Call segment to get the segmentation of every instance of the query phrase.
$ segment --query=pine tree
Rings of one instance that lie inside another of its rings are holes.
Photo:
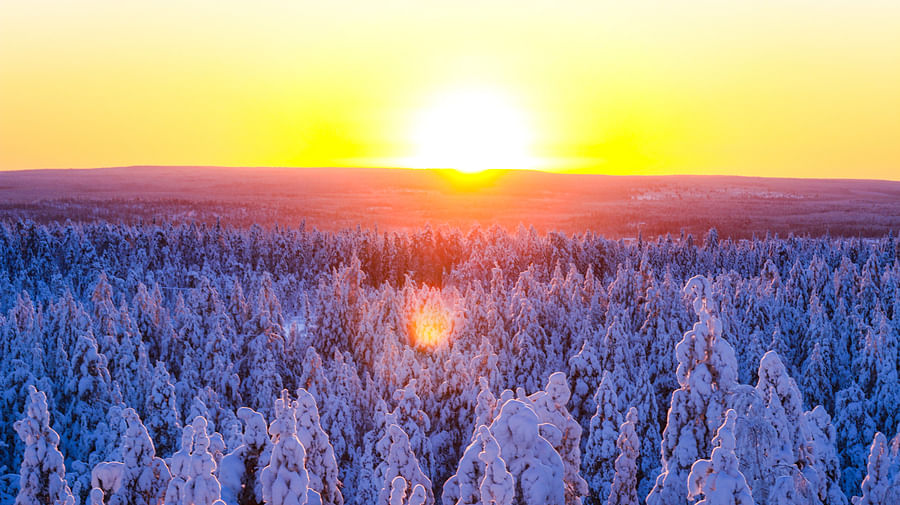
[[[637,495],[637,475],[638,471],[637,460],[640,455],[640,444],[635,429],[638,421],[636,408],[631,407],[626,415],[626,421],[621,425],[616,445],[619,451],[619,455],[614,462],[615,474],[611,485],[609,497],[606,502],[607,505],[638,505],[639,501]]]
[[[134,409],[126,408],[123,414],[124,419],[128,426],[123,442],[123,474],[121,478],[121,487],[109,497],[108,505],[158,505],[164,498],[168,484],[171,479],[171,473],[165,462],[157,456],[148,432]]]
[[[331,393],[327,402],[320,407],[322,428],[328,433],[340,474],[340,480],[344,485],[342,492],[346,502],[353,502],[356,497],[358,474],[361,463],[360,451],[355,448],[360,447],[361,436],[359,432],[362,421],[355,413],[363,408],[360,396],[363,387],[349,353],[344,355],[336,351],[332,370],[333,380],[331,384]]]
[[[147,414],[146,427],[152,440],[154,440],[160,455],[172,454],[176,446],[178,434],[181,430],[181,425],[176,407],[175,388],[170,381],[170,376],[163,362],[157,362],[154,368],[144,410]]]
[[[165,505],[179,505],[183,504],[186,491],[187,482],[190,477],[190,465],[191,463],[190,454],[193,448],[194,431],[193,426],[189,424],[183,427],[182,431],[180,448],[175,452],[169,460],[169,466],[172,477],[167,487],[164,501]]]
[[[377,472],[378,477],[383,483],[378,496],[377,504],[388,504],[393,480],[399,475],[415,488],[420,485],[426,489],[426,505],[433,505],[435,501],[432,491],[432,482],[423,471],[411,447],[409,439],[401,427],[395,424],[387,426],[387,436],[379,441],[379,445],[385,447],[386,458],[379,466]]]
[[[319,422],[319,415],[315,400],[309,392],[302,388],[297,390],[297,399],[293,405],[297,422],[297,437],[303,445],[306,451],[306,467],[309,477],[309,487],[320,495],[323,505],[343,505],[344,501],[340,489],[341,484],[338,475],[338,469],[334,453],[327,434],[322,428]]]
[[[835,427],[838,437],[838,445],[841,449],[841,488],[845,495],[853,495],[859,487],[864,475],[864,471],[867,453],[865,443],[873,438],[876,431],[875,423],[869,412],[869,405],[863,393],[856,384],[852,385],[838,392],[836,399],[836,408]]]
[[[478,431],[483,432],[484,442],[482,449],[477,458],[484,464],[484,477],[481,482],[479,488],[482,503],[489,505],[511,505],[515,494],[514,479],[507,469],[505,462],[500,456],[500,450],[499,446],[486,427],[482,426]]]
[[[477,505],[481,503],[481,494],[480,487],[486,475],[485,462],[481,461],[479,456],[483,452],[488,441],[494,439],[487,427],[482,424],[475,431],[473,440],[464,451],[459,461],[456,472],[446,480],[443,489],[441,500],[445,505]]]
[[[538,416],[541,423],[549,423],[556,427],[561,436],[558,443],[553,443],[554,448],[563,460],[565,470],[564,477],[567,504],[580,504],[582,497],[589,493],[588,483],[582,478],[580,471],[581,457],[580,444],[582,437],[582,429],[578,423],[569,413],[566,407],[571,395],[565,376],[562,372],[556,372],[550,375],[544,391],[539,391],[529,396],[528,400]]]
[[[735,452],[734,424],[737,416],[734,410],[727,410],[725,420],[719,429],[713,441],[714,448],[710,459],[701,459],[693,464],[687,481],[688,493],[687,497],[690,501],[701,494],[705,497],[696,505],[753,505],[754,501],[746,481],[738,468],[738,462]]]
[[[572,415],[579,421],[584,431],[588,430],[591,417],[596,410],[593,397],[599,384],[597,379],[601,376],[601,360],[590,337],[585,339],[579,352],[569,359],[569,378],[572,385],[571,389],[572,393]]]
[[[217,479],[214,475],[217,468],[216,461],[210,451],[210,438],[207,432],[207,420],[201,416],[197,416],[183,432],[182,448],[173,456],[171,465],[172,479],[169,483],[165,495],[165,505],[225,505],[221,500],[221,487]]]
[[[582,459],[582,473],[586,476],[590,491],[589,497],[585,500],[588,505],[601,505],[604,496],[608,497],[614,473],[614,460],[616,452],[616,440],[618,427],[622,422],[619,403],[613,384],[612,375],[608,372],[604,372],[602,381],[595,394],[596,414],[591,418],[589,434],[584,449],[584,455]]]
[[[306,451],[296,434],[297,425],[294,411],[286,390],[283,390],[280,398],[276,400],[274,409],[276,418],[270,425],[269,430],[274,445],[269,463],[260,474],[260,480],[263,497],[266,505],[306,505],[311,494],[316,492],[309,488],[309,476],[305,467]]]
[[[28,400],[26,407],[25,417],[14,424],[14,428],[25,444],[25,451],[20,469],[19,490],[15,503],[17,505],[37,505],[48,504],[75,505],[76,501],[65,479],[65,468],[62,455],[57,448],[60,440],[59,436],[50,426],[50,417],[47,407],[46,395],[32,386],[28,386]]]
[[[514,477],[516,493],[512,503],[526,505],[563,505],[565,501],[565,468],[562,460],[549,441],[540,432],[538,416],[527,404],[520,400],[509,400],[504,403],[490,427],[490,431],[500,448],[500,457],[506,462],[508,471]],[[560,431],[551,425],[545,424],[540,427],[549,427],[561,439]]]
[[[417,379],[412,379],[405,387],[394,392],[393,399],[396,404],[395,410],[386,415],[386,423],[399,425],[408,437],[413,451],[420,462],[422,469],[427,475],[431,475],[434,464],[431,442],[428,436],[431,426],[430,419],[423,409],[423,404],[417,393]]]
[[[852,500],[853,505],[880,505],[896,503],[900,500],[900,477],[895,468],[892,476],[891,459],[885,436],[880,432],[876,432],[869,453],[867,464],[867,474],[861,485],[862,496],[855,496]]]
[[[477,384],[470,375],[469,361],[455,344],[443,365],[443,380],[439,385],[434,400],[439,406],[430,437],[434,463],[434,469],[446,469],[442,474],[434,474],[435,481],[442,482],[446,480],[452,470],[451,465],[458,460],[465,441],[470,436],[469,428],[464,420],[470,418],[476,398],[474,390]]]
[[[243,432],[242,443],[222,459],[218,469],[218,475],[222,488],[222,499],[228,505],[262,505],[263,499],[260,477],[263,468],[269,464],[272,448],[271,440],[268,435],[266,421],[261,414],[246,407],[241,407],[236,415],[244,421],[245,427]]]
[[[737,364],[733,350],[727,341],[722,338],[722,324],[713,312],[712,290],[709,281],[700,275],[689,280],[683,291],[693,296],[693,309],[700,319],[675,348],[678,364],[676,375],[680,387],[673,393],[662,444],[662,471],[647,498],[647,505],[663,505],[683,502],[686,495],[684,483],[691,466],[708,448],[712,438],[723,418],[728,394],[737,386]]]
[[[801,455],[808,461],[810,466],[817,474],[817,478],[809,480],[816,484],[816,493],[822,502],[831,505],[846,505],[847,499],[840,487],[840,462],[837,451],[837,438],[836,431],[827,412],[822,406],[818,405],[813,410],[804,413],[802,430],[806,436],[806,441]]]

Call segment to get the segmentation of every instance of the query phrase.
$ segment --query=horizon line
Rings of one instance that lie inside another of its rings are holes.
[[[811,181],[858,181],[881,182],[900,182],[900,178],[894,179],[846,177],[814,177],[792,176],[787,177],[758,175],[692,173],[688,172],[664,174],[615,174],[599,172],[590,172],[591,169],[549,169],[529,168],[525,169],[505,168],[490,168],[475,172],[468,172],[448,167],[437,167],[421,168],[397,166],[365,166],[361,165],[345,166],[314,165],[302,166],[278,165],[217,165],[195,164],[129,164],[88,167],[51,167],[0,169],[0,174],[13,173],[51,171],[86,171],[135,168],[189,168],[212,169],[218,168],[241,169],[292,169],[297,170],[314,169],[361,170],[395,170],[455,172],[461,176],[474,176],[486,172],[511,172],[538,173],[554,175],[596,176],[616,178],[634,177],[639,178],[688,177],[715,177],[749,179],[798,180]]]

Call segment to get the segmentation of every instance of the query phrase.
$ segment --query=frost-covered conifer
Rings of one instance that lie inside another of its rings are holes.
[[[591,417],[597,409],[593,397],[599,384],[598,379],[602,374],[601,359],[590,337],[584,340],[579,352],[569,359],[569,379],[572,386],[572,406],[571,413],[580,423],[584,430],[588,430]]]
[[[434,400],[439,406],[430,437],[433,455],[433,470],[444,469],[443,473],[434,475],[435,481],[445,481],[452,470],[451,466],[456,462],[470,434],[466,421],[471,416],[476,397],[474,389],[478,383],[470,375],[470,367],[467,358],[454,346],[448,358],[444,363],[443,380],[438,387]]]
[[[833,505],[846,505],[847,499],[840,488],[840,463],[837,452],[837,436],[830,417],[823,406],[819,405],[812,410],[804,413],[802,430],[806,438],[801,456],[805,458],[816,475],[808,480],[813,483],[819,500],[826,504]]]
[[[399,425],[408,437],[412,449],[422,466],[422,470],[428,475],[431,474],[434,463],[432,452],[431,442],[427,435],[431,428],[430,419],[423,409],[423,404],[417,393],[417,381],[413,378],[405,387],[394,392],[393,399],[396,404],[395,410],[386,415],[386,423]]]
[[[669,266],[667,266],[662,282],[652,279],[647,291],[647,317],[639,330],[650,347],[647,366],[649,378],[654,387],[656,397],[661,405],[678,386],[674,372],[677,366],[675,355],[675,348],[689,323],[686,319],[687,314],[683,309],[682,294]],[[665,409],[658,409],[663,417],[656,422],[664,420]],[[652,422],[648,418],[645,422]]]
[[[276,396],[281,390],[283,381],[278,366],[278,356],[284,356],[284,339],[283,318],[280,304],[273,288],[271,275],[266,271],[263,276],[260,289],[256,301],[256,308],[248,322],[243,324],[243,330],[249,340],[240,359],[239,368],[241,380],[241,395],[251,407],[266,415],[270,413],[270,399]]]
[[[508,472],[512,475],[516,484],[516,493],[512,503],[526,505],[563,505],[565,501],[565,467],[562,460],[549,441],[540,433],[538,417],[528,405],[520,400],[511,399],[503,404],[499,414],[491,424],[490,431],[500,448],[500,456],[506,464]],[[557,429],[551,425],[545,424],[541,427],[548,427],[560,436]]]
[[[57,448],[60,436],[50,427],[50,417],[47,407],[46,395],[32,386],[28,386],[28,401],[26,405],[25,417],[14,424],[14,428],[25,444],[25,450],[19,474],[19,491],[15,501],[16,505],[39,505],[48,504],[75,505],[76,501],[65,479],[65,468],[62,455]]]
[[[875,423],[870,414],[868,402],[857,384],[853,384],[837,393],[836,400],[836,412],[834,425],[838,436],[838,445],[841,449],[841,487],[845,495],[853,496],[863,479],[867,455],[867,440],[872,440],[876,431]]]
[[[175,449],[178,435],[182,429],[176,407],[175,388],[170,381],[170,376],[163,362],[157,362],[154,368],[148,393],[146,397],[144,409],[147,414],[145,425],[160,454],[165,455],[171,454]]]
[[[362,503],[374,503],[383,484],[378,477],[378,468],[387,456],[388,445],[378,443],[385,437],[387,431],[386,416],[389,410],[385,401],[379,398],[375,405],[372,422],[372,429],[366,432],[362,440],[363,453],[360,459],[360,469],[357,486],[358,501]]]
[[[359,450],[361,437],[360,427],[363,423],[357,414],[358,410],[357,405],[363,405],[363,388],[350,354],[343,355],[336,351],[333,363],[333,373],[334,379],[331,383],[331,394],[327,402],[320,408],[322,428],[328,433],[343,485],[342,492],[346,502],[351,502],[355,499],[357,479],[362,458]]]
[[[662,471],[647,498],[647,505],[664,505],[683,502],[687,491],[684,483],[691,465],[707,452],[712,439],[723,418],[728,395],[737,384],[737,364],[732,347],[722,336],[722,324],[713,313],[711,285],[705,277],[697,276],[690,279],[683,290],[693,296],[693,309],[700,319],[690,331],[686,333],[676,348],[678,363],[676,377],[680,387],[673,392],[662,443]]]
[[[589,497],[585,501],[590,505],[600,505],[609,494],[614,474],[614,460],[616,456],[616,442],[618,427],[621,423],[620,405],[613,384],[612,375],[608,372],[604,372],[602,380],[594,396],[596,406],[596,411],[590,422],[590,429],[584,449],[581,466],[582,472],[586,477],[590,491]]]
[[[786,369],[777,353],[769,350],[761,359],[758,374],[758,382],[756,388],[765,405],[766,419],[773,425],[780,441],[779,445],[773,447],[776,458],[775,463],[779,465],[793,465],[797,460],[797,452],[801,444],[800,421],[803,413],[802,404],[802,398],[795,382],[789,376]]]
[[[216,462],[211,451],[210,438],[207,433],[207,421],[202,417],[196,417],[192,423],[194,435],[193,448],[191,455],[191,464],[192,474],[186,485],[186,502],[196,505],[203,505],[220,503],[221,486],[214,475],[216,468]]]
[[[487,380],[488,386],[492,389],[496,389],[500,387],[501,377],[499,367],[499,358],[495,351],[490,339],[482,336],[480,345],[475,356],[470,363],[470,370],[468,375],[471,377],[483,377]]]
[[[714,448],[710,459],[701,459],[693,464],[687,481],[688,499],[693,499],[701,494],[705,497],[696,505],[753,505],[754,501],[746,481],[738,468],[738,462],[735,452],[734,424],[737,416],[734,410],[729,410],[725,416],[725,420],[719,429],[713,441]]]
[[[873,402],[873,413],[877,426],[884,430],[895,429],[900,423],[900,413],[896,407],[900,402],[900,357],[900,333],[891,327],[887,318],[881,310],[877,310],[874,317],[873,340],[878,349],[878,359],[875,365],[875,374]],[[895,316],[900,322],[900,316]]]
[[[386,458],[379,466],[376,473],[383,483],[376,504],[388,504],[393,480],[398,476],[402,477],[414,488],[420,485],[426,489],[426,505],[433,505],[435,501],[432,490],[432,483],[423,471],[410,445],[409,439],[401,427],[395,424],[387,426],[387,436],[378,443],[387,447]]]
[[[481,497],[480,486],[484,479],[485,473],[485,464],[479,458],[488,440],[493,438],[485,425],[480,425],[475,431],[472,441],[465,450],[458,464],[456,473],[448,478],[444,485],[441,500],[444,505],[476,505],[480,503]]]
[[[171,475],[169,468],[161,458],[156,457],[155,448],[147,430],[144,426],[135,410],[131,408],[125,408],[123,417],[128,427],[123,440],[123,468],[120,487],[109,497],[108,505],[156,505],[163,501]]]
[[[500,450],[499,446],[486,427],[482,426],[479,431],[484,433],[484,442],[482,450],[478,455],[478,459],[484,464],[484,477],[481,481],[479,488],[482,503],[489,505],[511,505],[515,494],[513,477],[507,470],[506,464],[500,456]]]
[[[829,364],[829,351],[817,342],[813,347],[802,368],[800,380],[800,384],[808,405],[821,405],[827,409],[833,409],[832,370]]]
[[[556,372],[550,375],[544,391],[539,391],[529,396],[528,400],[538,416],[541,423],[550,423],[558,429],[561,436],[558,443],[553,443],[555,449],[562,459],[565,467],[564,479],[566,490],[566,504],[580,504],[582,497],[586,496],[589,492],[588,484],[582,477],[580,473],[581,457],[580,444],[582,437],[582,429],[576,420],[571,416],[566,407],[571,395],[565,376],[562,372]]]
[[[315,348],[311,347],[306,350],[301,368],[301,372],[297,382],[298,386],[306,390],[319,402],[324,404],[327,399],[327,395],[330,388],[328,379],[325,374],[325,370],[321,356],[316,352]]]
[[[303,445],[306,451],[306,467],[309,478],[309,487],[317,492],[321,497],[323,505],[342,505],[344,501],[340,489],[341,484],[339,480],[338,469],[333,449],[325,432],[320,425],[318,411],[315,400],[309,392],[302,388],[297,390],[297,398],[293,405],[297,422],[297,437]]]
[[[165,505],[225,505],[221,500],[221,487],[214,474],[217,468],[215,459],[210,452],[210,438],[207,432],[207,420],[201,416],[196,416],[190,425],[183,430],[182,446],[180,450],[173,455],[170,466],[173,475],[165,494]]]
[[[238,410],[237,416],[244,421],[245,427],[243,433],[242,443],[222,459],[218,469],[218,477],[222,487],[222,500],[228,505],[254,505],[263,503],[263,498],[260,479],[261,470],[269,464],[272,448],[272,444],[267,432],[266,422],[263,416],[249,408],[243,407]]]
[[[173,347],[174,330],[167,310],[163,305],[162,296],[158,285],[156,285],[151,293],[144,284],[140,283],[131,304],[132,310],[132,316],[138,331],[142,338],[148,345],[148,355],[151,361],[172,359],[169,354]]]
[[[58,390],[57,408],[60,413],[59,428],[65,435],[61,445],[70,464],[74,493],[85,498],[90,488],[90,470],[94,465],[112,457],[118,457],[116,451],[118,443],[117,436],[124,431],[116,415],[122,411],[121,397],[116,383],[111,381],[105,356],[98,352],[96,342],[89,332],[79,336],[72,354],[72,361],[66,365],[66,379]]]
[[[535,391],[540,389],[540,379],[545,368],[545,357],[541,350],[542,343],[546,341],[548,337],[545,331],[538,321],[538,314],[534,307],[534,302],[529,298],[523,298],[518,308],[515,322],[516,330],[514,337],[515,360],[513,366],[515,373],[515,383],[529,391]]]
[[[631,407],[626,416],[626,421],[621,425],[616,445],[620,453],[614,462],[615,474],[610,489],[610,493],[605,503],[609,505],[639,505],[637,494],[637,475],[638,471],[637,460],[640,455],[640,444],[635,429],[638,420],[636,408]]]
[[[855,496],[852,501],[853,505],[886,505],[900,502],[900,476],[892,466],[891,457],[885,436],[879,431],[874,437],[869,453],[867,464],[867,474],[861,485],[862,496]]]
[[[190,477],[190,456],[193,446],[194,431],[192,425],[187,425],[182,430],[180,448],[173,454],[168,463],[172,477],[167,487],[164,501],[166,505],[181,505],[184,501],[187,482]]]
[[[309,488],[309,476],[305,467],[306,453],[305,449],[296,435],[296,421],[295,414],[286,390],[283,390],[280,398],[276,400],[274,410],[276,418],[270,425],[269,430],[274,445],[269,463],[260,473],[260,480],[263,497],[266,504],[277,505],[307,505],[310,494],[315,492]]]
[[[470,440],[474,440],[478,427],[482,425],[489,425],[495,417],[495,412],[498,402],[491,390],[488,381],[483,377],[479,377],[479,385],[480,389],[476,398],[476,402],[474,408],[474,428],[471,435]]]

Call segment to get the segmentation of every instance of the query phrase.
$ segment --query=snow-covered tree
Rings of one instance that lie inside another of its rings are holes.
[[[621,425],[616,445],[620,453],[614,462],[615,474],[610,489],[610,493],[605,503],[609,505],[639,505],[637,494],[637,460],[640,455],[640,445],[635,429],[638,420],[636,408],[631,407],[626,415],[626,421]]]
[[[847,499],[840,488],[840,462],[837,451],[837,434],[830,417],[823,406],[819,405],[812,410],[804,413],[802,430],[806,438],[801,455],[809,464],[809,469],[816,473],[807,479],[814,484],[817,496],[823,503],[831,505],[846,505]]]
[[[478,455],[478,459],[484,464],[484,477],[481,481],[479,488],[482,503],[489,505],[511,505],[515,494],[514,479],[507,469],[505,462],[500,456],[500,450],[499,446],[486,427],[482,426],[478,432],[483,432],[484,442],[482,450]]]
[[[433,505],[435,501],[432,490],[432,482],[423,471],[411,447],[409,439],[401,427],[395,424],[387,426],[387,436],[379,441],[379,445],[386,446],[386,458],[378,467],[377,474],[383,483],[378,496],[377,504],[388,504],[393,480],[399,475],[414,488],[420,485],[424,487],[426,492],[426,505]]]
[[[283,390],[280,398],[275,401],[275,420],[271,423],[269,430],[274,445],[269,463],[260,473],[260,481],[264,501],[268,505],[310,505],[309,496],[315,493],[309,486],[309,476],[305,467],[306,451],[296,434],[297,426],[294,410],[286,390]]]
[[[867,454],[867,440],[872,440],[876,431],[875,423],[871,416],[868,402],[864,394],[855,383],[837,393],[835,404],[836,408],[835,423],[842,462],[841,471],[841,488],[845,494],[852,496],[857,490],[864,476],[864,471]]]
[[[602,380],[594,395],[596,407],[596,411],[590,422],[590,429],[584,449],[584,455],[581,462],[582,472],[586,477],[590,491],[589,497],[585,500],[590,505],[600,505],[609,494],[614,474],[614,460],[616,456],[616,443],[618,428],[622,420],[618,398],[614,389],[612,375],[608,372],[604,372]]]
[[[598,379],[602,374],[601,358],[593,343],[591,338],[587,338],[583,343],[580,351],[569,359],[569,378],[572,385],[572,414],[581,424],[586,432],[589,428],[590,419],[596,410],[596,405],[593,398],[599,384]]]
[[[772,453],[776,455],[773,463],[779,465],[792,465],[797,462],[799,449],[802,442],[801,434],[802,398],[796,384],[789,375],[778,354],[774,351],[769,351],[761,358],[758,374],[757,392],[763,400],[765,407],[765,417],[773,426],[778,437],[778,444],[772,447]]]
[[[182,446],[180,450],[173,455],[170,467],[172,477],[165,494],[165,505],[225,505],[221,500],[221,487],[215,475],[217,463],[210,452],[210,438],[207,432],[207,420],[201,416],[196,416],[190,425],[183,430]]]
[[[885,436],[879,431],[874,437],[869,453],[867,465],[867,474],[861,485],[862,495],[854,497],[852,501],[853,505],[883,505],[895,503],[900,503],[900,474],[897,473],[897,469],[892,467],[891,455],[889,451]]]
[[[539,419],[533,410],[523,401],[513,399],[504,403],[490,427],[490,431],[500,448],[500,457],[506,462],[508,471],[513,477],[516,484],[513,503],[525,505],[563,505],[565,501],[565,469],[562,459],[544,435],[554,431],[557,437],[562,438],[558,429],[551,425],[545,424],[539,426]],[[540,428],[545,428],[543,434]]]
[[[109,497],[108,505],[158,505],[164,498],[171,476],[170,470],[164,461],[156,455],[155,448],[147,430],[134,409],[126,408],[123,413],[123,417],[128,427],[123,440],[123,468],[120,487]]]
[[[710,459],[700,459],[692,465],[687,481],[688,495],[689,500],[693,499],[702,494],[705,498],[696,505],[753,505],[754,501],[746,481],[738,468],[738,461],[735,455],[735,445],[734,426],[737,415],[734,410],[727,410],[725,420],[719,429],[713,441],[714,448]]]
[[[25,444],[25,450],[19,474],[19,491],[15,501],[16,505],[39,505],[48,504],[75,505],[76,501],[65,479],[65,468],[62,455],[57,448],[60,440],[59,435],[51,428],[46,395],[32,386],[28,386],[28,401],[26,405],[25,417],[15,423],[14,428]]]
[[[482,424],[475,431],[472,442],[465,449],[457,466],[456,473],[450,476],[444,483],[441,500],[444,505],[475,505],[480,504],[481,498],[480,486],[485,476],[485,463],[479,457],[488,441],[493,438],[486,425]]]
[[[170,376],[163,362],[157,362],[153,370],[151,381],[143,410],[146,414],[146,421],[145,425],[160,454],[165,455],[171,454],[175,449],[178,435],[181,429],[181,425],[176,407],[175,388],[170,381]]]
[[[562,459],[565,467],[564,479],[566,490],[566,504],[580,504],[582,497],[586,496],[589,492],[588,484],[582,477],[580,473],[581,457],[580,444],[582,437],[582,429],[578,422],[571,416],[566,407],[571,395],[565,376],[562,372],[554,372],[549,378],[544,390],[536,392],[528,397],[530,405],[538,416],[541,423],[548,423],[553,425],[559,432],[561,436],[558,443],[553,443],[555,449]]]
[[[395,409],[386,415],[386,423],[399,425],[408,437],[412,449],[420,463],[425,474],[430,476],[434,464],[432,447],[428,434],[431,428],[430,417],[423,411],[423,403],[417,393],[417,380],[413,379],[404,388],[396,390],[393,395],[393,399],[396,404]]]
[[[257,505],[263,503],[263,498],[260,479],[261,471],[269,464],[272,448],[271,440],[268,435],[266,422],[263,415],[247,407],[243,407],[238,410],[237,416],[243,420],[245,427],[243,433],[242,443],[222,459],[218,469],[218,477],[222,487],[222,500],[228,505]]]
[[[690,279],[683,290],[693,297],[693,309],[700,319],[675,347],[678,366],[676,373],[679,388],[673,392],[662,443],[662,471],[647,498],[647,505],[664,505],[684,502],[687,490],[684,483],[692,464],[709,450],[709,445],[723,418],[729,393],[737,384],[737,364],[732,346],[722,337],[722,323],[714,313],[711,285],[705,277],[697,276]]]
[[[302,388],[297,390],[297,398],[293,405],[297,422],[297,437],[303,445],[306,451],[306,462],[305,466],[309,477],[309,487],[318,493],[321,497],[323,505],[342,505],[344,501],[340,489],[341,484],[339,480],[336,459],[327,434],[320,425],[317,405],[315,400],[309,392]]]

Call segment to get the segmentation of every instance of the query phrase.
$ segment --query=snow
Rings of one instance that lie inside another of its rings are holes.
[[[727,410],[725,420],[718,430],[713,442],[714,448],[710,459],[700,459],[692,465],[687,481],[688,493],[688,499],[692,500],[699,495],[703,495],[704,499],[697,502],[697,505],[753,505],[754,501],[749,488],[743,475],[738,468],[738,461],[735,455],[735,445],[734,426],[737,415],[734,410]]]
[[[500,448],[500,455],[506,463],[509,472],[515,480],[517,492],[513,502],[525,505],[563,505],[565,501],[564,465],[560,456],[549,441],[540,434],[540,422],[534,411],[523,400],[512,399],[503,404],[498,415],[490,425],[490,431]]]
[[[308,497],[310,492],[308,472],[305,467],[306,451],[297,436],[297,425],[294,408],[286,390],[283,390],[280,398],[276,400],[274,409],[276,418],[268,428],[274,444],[269,464],[263,468],[260,477],[263,498],[267,504],[278,505],[310,505]]]
[[[429,228],[387,233],[357,228],[335,232],[283,227],[269,229],[144,222],[139,224],[3,222],[0,235],[0,505],[41,502],[111,503],[241,503],[406,504],[459,503],[645,503],[656,505],[687,502],[688,478],[697,461],[696,499],[718,500],[708,485],[715,473],[737,493],[733,471],[713,464],[730,428],[737,466],[756,504],[893,502],[900,465],[900,373],[900,242],[895,238],[794,237],[735,240],[713,230],[697,242],[689,235],[615,242],[592,234],[569,235],[532,230]],[[414,314],[435,312],[440,345],[416,345]],[[729,409],[736,417],[722,433]]]

